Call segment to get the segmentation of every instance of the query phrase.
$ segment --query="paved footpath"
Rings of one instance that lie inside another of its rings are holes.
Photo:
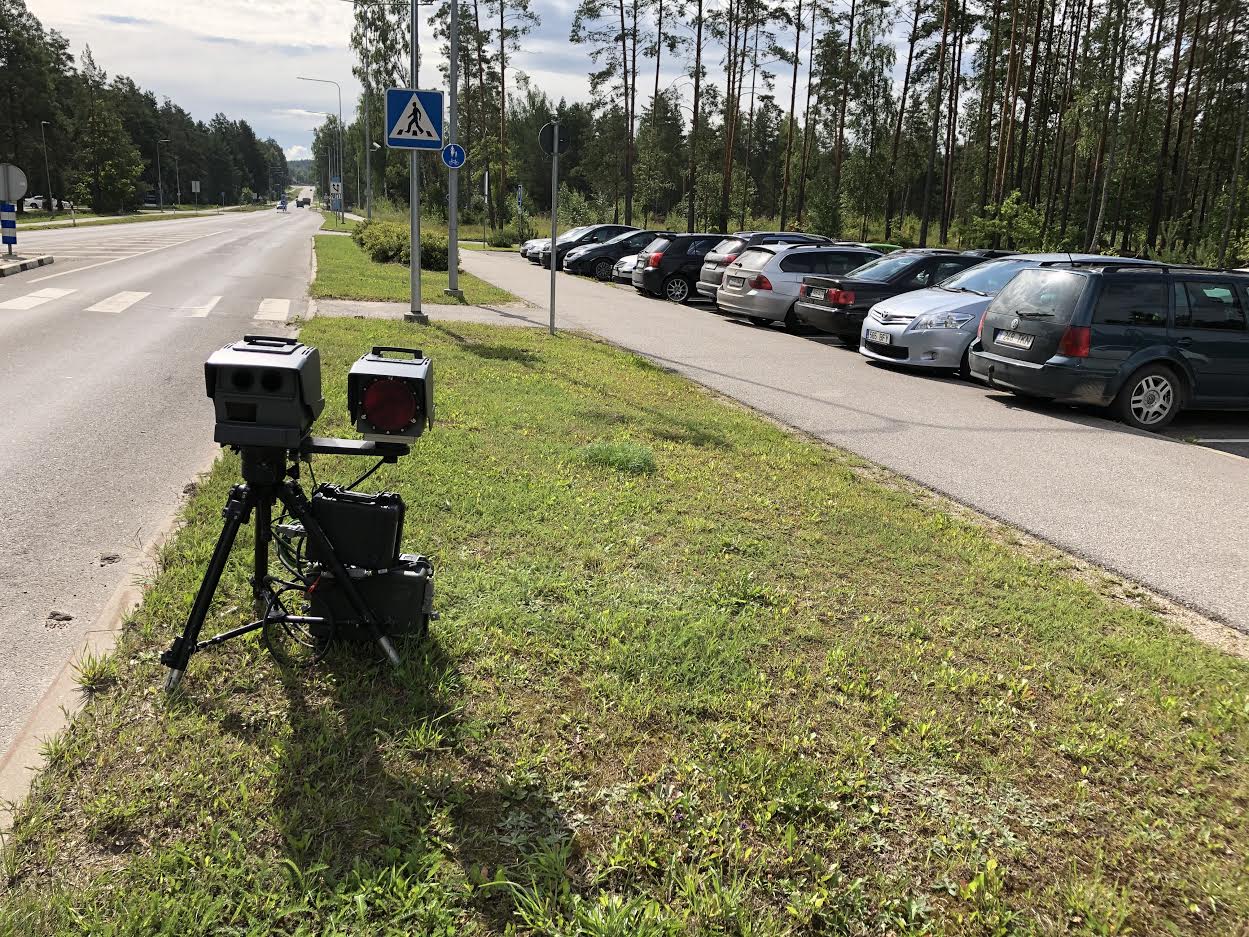
[[[833,339],[791,335],[777,328],[757,328],[695,306],[683,307],[637,295],[635,291],[559,274],[557,298],[558,326],[588,331],[643,354],[779,420],[860,455],[991,516],[1014,525],[1249,633],[1249,460],[1217,450],[1129,430],[1090,411],[1027,402],[979,386],[942,377],[903,373],[874,365]],[[458,317],[505,323],[546,325],[549,274],[514,254],[462,251],[461,268],[516,294],[540,308],[466,312]],[[1245,419],[1236,435],[1249,436]]]

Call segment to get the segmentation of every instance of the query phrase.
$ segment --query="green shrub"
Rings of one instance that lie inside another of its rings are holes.
[[[366,229],[375,223],[369,220],[365,220],[357,223],[353,227],[351,233],[352,240],[360,247],[364,248],[364,237]]]
[[[369,256],[374,262],[410,265],[410,230],[407,224],[389,221],[359,222],[352,231],[352,238]],[[435,234],[421,234],[421,253],[422,269],[433,271],[448,271],[448,247],[446,238]]]
[[[508,226],[500,230],[496,229],[491,231],[487,239],[487,243],[493,247],[512,247],[516,242],[516,236],[514,228]]]
[[[423,270],[438,271],[448,271],[448,243],[446,238],[431,234],[421,234],[421,265]],[[406,256],[404,262],[408,262]]]

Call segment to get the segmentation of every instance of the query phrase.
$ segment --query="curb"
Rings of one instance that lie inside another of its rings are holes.
[[[154,569],[156,551],[175,533],[188,498],[184,497],[148,540],[141,545],[137,556],[84,635],[80,649],[67,660],[28,715],[7,751],[0,753],[0,833],[10,832],[14,817],[45,765],[43,744],[64,730],[87,702],[87,696],[79,690],[76,675],[80,662],[88,655],[103,657],[113,651],[122,633],[127,616],[140,606],[143,596],[142,579]],[[194,474],[197,480],[211,471],[220,452],[214,452],[212,459]]]
[[[51,255],[42,255],[18,262],[5,264],[0,264],[0,277],[8,276],[53,263],[55,258]]]

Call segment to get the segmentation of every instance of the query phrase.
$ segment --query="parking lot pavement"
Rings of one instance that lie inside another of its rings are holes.
[[[633,290],[560,274],[557,281],[557,325],[587,331],[643,354],[779,420],[860,455],[972,507],[1139,582],[1201,612],[1249,632],[1249,458],[1249,422],[1243,414],[1184,414],[1167,436],[1134,432],[1093,411],[1036,403],[941,375],[912,374],[873,364],[830,337],[790,335],[777,328],[758,328],[696,306],[684,307],[637,295]],[[522,316],[536,325],[545,324],[550,274],[514,254],[463,252],[462,268],[536,304]],[[513,322],[522,315],[511,309],[505,314]]]

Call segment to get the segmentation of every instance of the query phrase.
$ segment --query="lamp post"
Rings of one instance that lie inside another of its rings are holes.
[[[163,182],[160,165],[160,144],[171,142],[165,138],[159,138],[157,142],[156,150],[159,209],[163,214]]]
[[[52,217],[55,217],[54,201],[51,192],[51,184],[45,128],[50,122],[46,120],[41,120],[41,137],[45,161],[46,199],[48,203],[48,207],[52,214]]]
[[[342,127],[341,87],[338,82],[332,80],[297,76],[298,79],[312,82],[332,84],[336,87],[338,98],[338,116],[337,139],[338,157],[337,161],[340,183],[342,179],[343,154]],[[344,223],[342,194],[340,190],[339,201],[339,223]]]

